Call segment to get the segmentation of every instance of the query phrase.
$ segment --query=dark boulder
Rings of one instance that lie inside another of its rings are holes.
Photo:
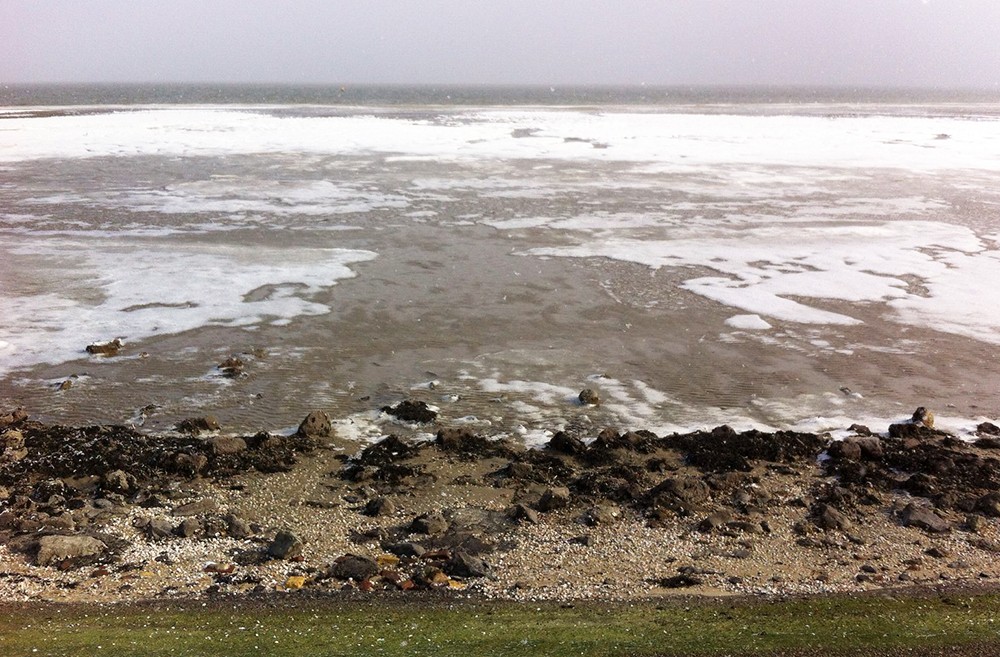
[[[564,487],[550,487],[545,490],[536,506],[539,511],[548,512],[564,508],[570,504],[570,492],[568,488]]]
[[[176,430],[181,433],[194,434],[221,430],[220,424],[214,416],[209,415],[203,417],[189,418],[182,421],[176,425]]]
[[[108,342],[91,344],[86,346],[86,352],[91,355],[114,356],[118,354],[122,349],[124,345],[123,341],[119,338],[116,338]]]
[[[367,557],[351,554],[345,554],[335,560],[329,569],[329,575],[334,578],[344,580],[352,580],[359,582],[379,573],[380,568],[375,561]]]
[[[467,553],[466,551],[459,549],[454,551],[451,558],[445,565],[444,570],[447,574],[454,577],[469,578],[479,578],[492,576],[493,572],[491,567],[484,561],[480,558]]]
[[[698,512],[711,497],[710,487],[702,479],[691,477],[678,477],[666,479],[646,493],[645,497],[650,507],[669,511],[677,515],[686,516]]]
[[[278,532],[276,536],[267,547],[267,554],[271,557],[277,559],[295,559],[302,555],[304,544],[295,534],[287,530],[283,530]]]
[[[905,526],[913,526],[932,533],[942,533],[950,531],[951,527],[950,523],[932,510],[918,506],[914,503],[910,503],[901,511],[900,518]]]
[[[303,419],[298,428],[296,434],[303,437],[312,439],[329,437],[333,432],[332,425],[329,417],[324,411],[312,411]]]
[[[433,422],[437,416],[437,412],[430,409],[426,403],[422,401],[417,401],[405,400],[393,406],[388,406],[382,407],[382,411],[399,419],[405,422],[416,423],[426,423]]]
[[[578,438],[559,430],[545,446],[549,450],[573,456],[577,456],[582,454],[587,450],[587,446]]]

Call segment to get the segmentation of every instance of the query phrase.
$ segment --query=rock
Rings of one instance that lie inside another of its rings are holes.
[[[674,589],[679,588],[684,588],[701,585],[703,581],[691,574],[686,573],[682,573],[677,575],[659,580],[658,584],[662,587]]]
[[[827,450],[830,457],[841,459],[860,460],[862,452],[861,447],[857,442],[845,439],[840,441],[833,442]]]
[[[24,437],[21,431],[14,429],[9,429],[0,434],[0,463],[13,463],[22,459],[28,455],[28,450],[25,446],[25,442]]]
[[[412,533],[432,535],[441,534],[448,530],[449,523],[440,512],[434,511],[416,517],[409,525],[409,531]]]
[[[153,518],[146,524],[145,529],[147,536],[153,539],[160,539],[172,536],[174,527],[171,522],[162,518]]]
[[[296,435],[306,438],[322,438],[329,437],[333,432],[332,424],[328,415],[322,411],[311,411],[303,420],[300,424],[297,430]]]
[[[840,511],[832,506],[827,504],[822,504],[817,510],[815,517],[815,524],[819,527],[825,530],[832,530],[847,531],[851,529],[853,525],[849,519]]]
[[[222,518],[227,525],[226,532],[229,537],[236,539],[244,539],[250,537],[253,533],[251,526],[244,518],[234,514],[228,514]]]
[[[208,459],[205,455],[200,453],[191,454],[184,452],[174,455],[174,462],[177,470],[193,475],[201,472],[208,466]]]
[[[102,541],[93,537],[84,535],[53,535],[41,537],[38,541],[38,551],[35,562],[40,566],[46,566],[77,558],[93,556],[103,554],[107,549],[107,545]]]
[[[91,344],[86,347],[86,352],[93,355],[112,356],[117,355],[123,347],[125,345],[120,338],[116,338],[108,342]]]
[[[939,546],[933,546],[924,551],[925,553],[933,558],[938,559],[942,559],[947,558],[951,556],[951,552],[948,550]]]
[[[196,518],[191,517],[184,520],[173,530],[176,535],[183,538],[189,538],[200,534],[203,530],[203,524]]]
[[[435,443],[442,451],[458,453],[462,455],[477,457],[485,457],[509,454],[510,450],[503,442],[489,439],[464,428],[442,428],[437,433]]]
[[[590,388],[585,388],[579,393],[578,398],[581,405],[599,405],[600,399],[596,391]]]
[[[378,497],[369,501],[365,506],[363,514],[374,517],[392,515],[396,510],[396,505],[391,499],[384,497]]]
[[[219,436],[211,439],[209,442],[213,453],[218,456],[225,455],[234,455],[244,452],[248,447],[246,442],[243,438],[234,436]]]
[[[105,490],[120,493],[126,493],[130,491],[135,484],[135,478],[129,475],[122,470],[118,469],[107,473],[102,478],[102,485]]]
[[[650,505],[655,509],[664,509],[679,515],[687,516],[701,509],[703,503],[710,499],[711,492],[709,486],[703,480],[693,477],[677,477],[666,479],[648,492],[646,496],[650,501]]]
[[[543,512],[547,512],[563,508],[569,505],[570,499],[570,492],[568,488],[564,487],[550,487],[545,490],[537,504],[537,509]]]
[[[528,522],[532,524],[537,524],[539,521],[539,517],[537,512],[525,504],[518,503],[514,505],[507,510],[507,516],[513,520]]]
[[[329,570],[330,577],[343,580],[352,580],[359,582],[379,573],[380,568],[375,561],[367,557],[351,554],[347,554],[338,558],[332,565]]]
[[[906,422],[902,423],[891,424],[888,429],[889,436],[894,438],[924,440],[934,438],[944,434],[922,424],[918,424]]]
[[[929,428],[934,428],[934,417],[933,412],[922,406],[915,410],[911,418],[911,423]]]
[[[583,518],[585,523],[591,526],[612,524],[620,518],[621,512],[617,506],[610,504],[600,504],[591,508],[585,513]]]
[[[399,557],[410,557],[419,558],[427,551],[420,544],[412,542],[403,542],[399,543],[386,545],[383,547],[389,552]]]
[[[237,378],[244,374],[245,362],[237,356],[230,356],[217,366],[217,367],[225,378]]]
[[[571,455],[579,455],[585,452],[587,449],[586,445],[579,439],[559,430],[545,446],[547,449],[561,453]]]
[[[989,517],[1000,518],[1000,492],[993,491],[982,496],[975,502],[975,509],[980,512]]]
[[[901,518],[904,526],[914,526],[932,533],[941,533],[950,531],[951,527],[950,523],[929,509],[920,507],[912,502],[905,507],[901,513]]]
[[[388,406],[382,407],[382,411],[399,419],[405,422],[418,423],[428,423],[433,421],[437,418],[437,413],[429,408],[425,402],[417,401],[405,400],[393,406]]]
[[[17,425],[28,419],[28,413],[21,408],[20,408],[0,414],[0,427],[7,427]]]
[[[190,434],[197,434],[202,432],[217,431],[221,428],[217,420],[214,416],[209,415],[203,417],[189,418],[182,421],[175,426],[178,432]]]
[[[175,507],[171,512],[174,517],[182,517],[195,516],[210,513],[215,513],[218,509],[218,504],[214,499],[208,498],[198,500]]]
[[[991,435],[987,436],[983,436],[974,441],[975,446],[982,449],[1000,449],[1000,437]]]
[[[698,527],[699,531],[707,533],[724,526],[732,520],[732,515],[729,511],[724,510],[713,513],[704,518],[699,524]]]
[[[454,551],[452,556],[445,566],[444,571],[448,574],[455,577],[472,578],[488,577],[492,575],[492,568],[480,558],[473,556],[463,550],[459,549]]]
[[[989,422],[982,422],[977,427],[977,433],[990,435],[995,436],[1000,436],[1000,427],[993,423]]]
[[[275,538],[269,545],[267,549],[267,554],[272,557],[278,559],[293,559],[301,556],[303,551],[304,544],[295,534],[287,530],[283,530],[278,532]]]

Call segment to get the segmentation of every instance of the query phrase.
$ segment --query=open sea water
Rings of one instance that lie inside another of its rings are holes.
[[[538,443],[564,427],[593,437],[603,426],[664,432],[715,426],[841,430],[858,421],[879,430],[921,405],[933,408],[944,427],[961,432],[1000,415],[997,351],[1000,340],[1000,101],[996,94],[866,90],[754,89],[168,86],[0,87],[0,401],[55,423],[124,423],[159,432],[190,416],[213,414],[227,431],[290,430],[310,409],[326,410],[343,436],[370,440],[399,428],[379,408],[409,397],[436,405],[442,422]],[[89,356],[86,345],[117,338],[126,344],[117,357]],[[596,390],[602,404],[584,407],[575,400],[583,387]],[[217,366],[232,356],[244,364],[235,377]]]

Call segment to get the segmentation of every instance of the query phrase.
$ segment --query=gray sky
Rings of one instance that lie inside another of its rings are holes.
[[[255,0],[0,0],[0,83],[137,81],[176,82],[461,83],[585,84],[590,83],[705,84],[788,84],[870,86],[970,86],[1000,88],[1000,0]]]

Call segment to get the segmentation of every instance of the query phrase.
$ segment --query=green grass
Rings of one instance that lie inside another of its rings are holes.
[[[830,597],[769,602],[723,600],[647,602],[632,604],[580,604],[568,609],[557,605],[471,602],[453,603],[438,599],[348,601],[287,596],[284,600],[265,601],[122,605],[11,605],[0,607],[0,654],[5,657],[55,655],[161,656],[170,655],[273,655],[293,657],[356,655],[421,655],[475,657],[482,655],[746,655],[823,650],[825,654],[849,654],[854,651],[893,650],[986,644],[990,654],[1000,654],[1000,595],[954,595],[922,597]]]

